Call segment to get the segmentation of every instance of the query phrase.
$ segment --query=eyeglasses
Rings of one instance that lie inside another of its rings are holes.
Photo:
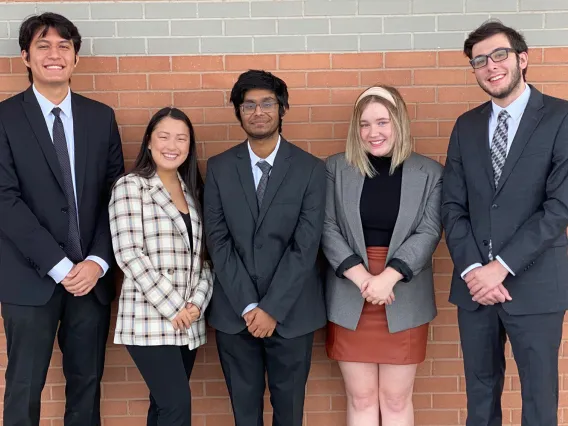
[[[471,65],[474,69],[484,68],[488,63],[488,57],[494,62],[500,62],[506,60],[508,57],[509,52],[514,52],[516,53],[515,49],[509,48],[499,48],[494,50],[494,51],[487,55],[481,55],[477,56],[469,61]]]
[[[276,101],[264,101],[259,104],[252,102],[246,102],[240,105],[241,110],[245,115],[249,115],[253,114],[256,110],[257,106],[260,107],[260,111],[267,113],[275,111],[275,107],[279,103]]]

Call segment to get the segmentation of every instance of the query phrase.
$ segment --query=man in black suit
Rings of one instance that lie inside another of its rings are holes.
[[[306,383],[310,367],[314,331],[326,324],[326,317],[321,280],[315,264],[323,225],[325,201],[325,168],[322,161],[293,145],[280,136],[283,116],[288,108],[288,92],[284,81],[264,71],[251,70],[240,76],[230,95],[236,115],[248,137],[246,141],[209,160],[204,195],[204,219],[208,248],[213,262],[216,278],[208,315],[209,323],[215,329],[219,355],[233,406],[236,426],[261,426],[263,422],[263,400],[266,372],[274,411],[273,426],[301,426]]]
[[[40,402],[56,334],[63,357],[63,371],[67,381],[65,426],[83,426],[100,425],[100,381],[103,373],[105,346],[110,320],[110,303],[115,295],[111,267],[113,259],[108,213],[110,186],[124,170],[120,138],[113,111],[109,107],[71,92],[68,84],[78,60],[81,38],[77,28],[61,15],[46,13],[28,18],[21,26],[19,39],[23,60],[28,69],[31,86],[26,91],[0,103],[0,254],[0,301],[7,342],[8,359],[4,405],[4,426],[38,426],[40,421]]]
[[[449,300],[458,306],[458,320],[463,351],[468,403],[467,426],[502,425],[501,400],[505,367],[504,348],[506,337],[510,340],[520,376],[523,403],[522,426],[556,426],[558,401],[558,357],[564,313],[568,306],[568,266],[566,229],[568,225],[568,102],[544,95],[525,82],[529,54],[524,38],[517,32],[499,22],[488,22],[470,34],[464,45],[464,52],[469,58],[479,85],[491,97],[490,101],[460,116],[452,132],[443,181],[443,219],[448,247],[455,266]]]

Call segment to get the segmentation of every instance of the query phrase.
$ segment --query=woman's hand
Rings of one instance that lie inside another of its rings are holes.
[[[361,288],[362,297],[368,302],[381,305],[385,304],[390,305],[396,300],[393,291],[395,284],[404,276],[392,268],[388,267],[380,274],[372,277],[364,282]]]
[[[179,311],[175,318],[171,321],[172,325],[175,330],[186,329],[190,327],[192,322],[191,315],[187,307],[185,307],[180,311]]]
[[[362,264],[358,264],[346,270],[343,275],[350,280],[361,290],[363,283],[374,276],[368,272]]]

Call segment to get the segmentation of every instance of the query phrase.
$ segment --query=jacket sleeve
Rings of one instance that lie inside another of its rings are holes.
[[[468,201],[468,192],[462,162],[459,135],[460,120],[458,118],[451,135],[443,176],[442,191],[442,221],[445,231],[447,245],[457,271],[461,273],[475,263],[483,264],[483,258],[478,248],[473,235],[469,214]]]
[[[326,168],[325,172],[326,178],[326,186],[325,209],[322,239],[322,249],[326,258],[338,277],[343,278],[343,273],[351,267],[363,262],[363,259],[349,246],[338,225],[336,217],[337,201],[335,197],[336,190],[335,190],[337,170],[336,163],[336,157],[329,157],[326,162]]]

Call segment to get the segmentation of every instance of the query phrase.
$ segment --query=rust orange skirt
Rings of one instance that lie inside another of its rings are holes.
[[[374,305],[365,301],[362,311],[361,316],[355,331],[350,330],[328,321],[326,347],[329,358],[339,361],[402,365],[409,364],[417,364],[423,362],[425,358],[428,330],[428,324],[391,334],[388,329],[385,305]],[[384,271],[388,247],[367,247],[370,273],[377,275]]]

